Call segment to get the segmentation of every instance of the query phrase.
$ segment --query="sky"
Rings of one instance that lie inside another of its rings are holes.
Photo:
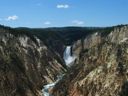
[[[55,27],[74,26],[110,26],[120,24],[128,24],[128,0],[0,0],[0,24],[13,27],[30,27],[34,28]]]

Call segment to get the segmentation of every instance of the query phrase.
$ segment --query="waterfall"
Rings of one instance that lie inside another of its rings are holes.
[[[71,46],[67,46],[64,52],[64,54],[63,58],[67,66],[70,67],[74,60],[75,60],[76,56],[73,55],[72,57],[71,52]],[[52,88],[56,85],[57,81],[58,83],[60,79],[61,80],[64,75],[65,74],[59,75],[58,78],[55,82],[45,85],[44,86],[43,90],[42,88],[43,96],[53,96],[48,92],[49,88]]]
[[[67,66],[71,66],[71,65],[76,58],[76,56],[72,55],[71,54],[71,46],[67,46],[65,50],[64,54],[63,58],[64,56],[64,60]]]

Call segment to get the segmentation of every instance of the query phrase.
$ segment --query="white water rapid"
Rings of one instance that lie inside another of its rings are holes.
[[[45,85],[44,86],[43,90],[42,88],[43,96],[51,96],[53,95],[49,94],[48,90],[50,89],[48,88],[52,88],[56,85],[57,81],[58,83],[60,79],[61,80],[64,75],[63,73],[61,76],[58,76],[56,81],[52,83]]]
[[[76,56],[71,56],[71,46],[67,46],[64,52],[64,56],[63,57],[65,62],[68,67],[70,67],[74,60],[75,60]],[[53,96],[48,92],[49,88],[53,88],[59,80],[61,80],[64,75],[60,75],[62,76],[58,76],[58,78],[55,82],[45,85],[43,89],[42,88],[43,96]]]
[[[43,96],[51,96],[48,91],[48,89],[54,87],[55,86],[56,82],[53,83],[45,85],[42,91],[43,92]]]

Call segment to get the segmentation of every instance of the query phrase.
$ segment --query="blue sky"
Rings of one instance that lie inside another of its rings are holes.
[[[1,24],[13,27],[52,27],[71,26],[108,26],[120,24],[128,24],[128,0],[0,0],[0,24]]]

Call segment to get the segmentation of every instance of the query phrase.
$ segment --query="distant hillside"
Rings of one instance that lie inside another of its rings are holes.
[[[118,26],[106,27],[60,27],[44,28],[25,28],[27,27],[16,28],[16,29],[29,32],[37,36],[41,39],[46,41],[46,40],[50,38],[54,39],[54,41],[58,41],[59,40],[66,45],[70,45],[77,40],[81,38],[83,38],[90,34],[94,33],[95,32],[100,32],[104,35],[103,36],[107,34],[112,31],[115,27],[121,27],[126,25],[116,25]]]

